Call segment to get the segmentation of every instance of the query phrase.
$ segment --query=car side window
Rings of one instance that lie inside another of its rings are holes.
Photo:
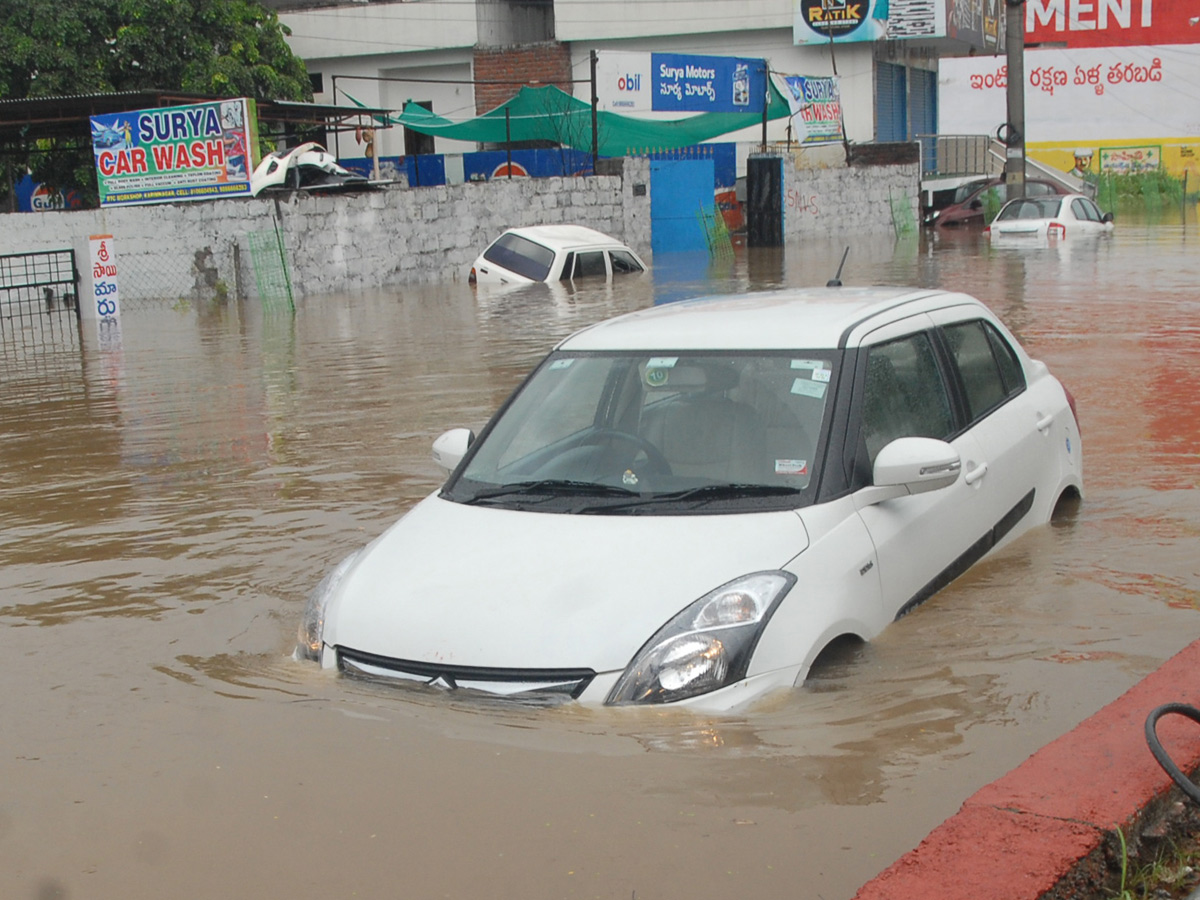
[[[610,254],[612,269],[614,275],[630,273],[635,273],[643,271],[642,267],[637,261],[631,253],[623,250],[611,250]]]
[[[1025,386],[1019,363],[1012,349],[991,325],[980,319],[946,326],[944,330],[950,350],[961,376],[966,396],[970,421],[975,423]]]
[[[953,431],[953,419],[948,393],[938,365],[929,335],[924,332],[870,347],[868,351],[863,399],[862,435],[872,464],[880,449],[897,437],[920,436],[944,439]]]
[[[1084,221],[1099,221],[1099,217],[1090,209],[1083,199],[1075,199],[1072,203],[1072,210],[1077,220]]]
[[[595,276],[606,277],[607,271],[603,251],[577,252],[574,278]]]

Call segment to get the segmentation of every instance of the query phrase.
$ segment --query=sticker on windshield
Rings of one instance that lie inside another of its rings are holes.
[[[827,388],[827,384],[822,382],[800,378],[795,378],[791,389],[791,393],[820,399],[824,398]]]
[[[666,385],[669,379],[669,370],[676,365],[679,357],[660,357],[649,359],[647,363],[644,378],[648,388],[660,388]]]
[[[820,370],[824,369],[826,364],[824,360],[815,360],[795,359],[791,361],[791,369],[805,369]]]
[[[568,368],[576,361],[572,358],[567,358],[565,359],[559,359],[551,362],[548,368],[551,370],[556,370]]]
[[[831,370],[827,369],[817,369],[812,372],[812,380],[818,382],[824,382],[826,383],[830,381],[831,374]]]
[[[775,474],[782,475],[808,475],[807,461],[800,459],[776,459],[774,466]]]

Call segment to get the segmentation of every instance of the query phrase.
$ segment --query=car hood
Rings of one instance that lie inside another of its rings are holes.
[[[325,642],[396,659],[478,667],[525,668],[590,668],[598,672],[621,670],[654,632],[689,603],[743,574],[781,568],[809,543],[801,518],[792,510],[730,515],[619,516],[550,514],[461,505],[434,496],[423,501],[361,553],[340,583],[326,610]]]

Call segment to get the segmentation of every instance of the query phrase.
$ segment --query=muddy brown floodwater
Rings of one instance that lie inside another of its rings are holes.
[[[1200,237],[1195,226],[1120,224],[1111,239],[1041,250],[994,252],[974,234],[918,243],[855,241],[842,279],[848,284],[905,283],[971,290],[995,308],[1035,356],[1045,359],[1078,398],[1085,452],[1086,498],[1073,517],[1025,536],[808,684],[731,718],[701,718],[682,711],[513,707],[351,681],[290,659],[304,596],[326,570],[439,484],[429,445],[446,426],[479,426],[555,339],[601,317],[683,295],[827,281],[844,246],[818,243],[739,255],[728,267],[656,259],[653,277],[571,293],[539,289],[482,298],[463,283],[304,299],[291,317],[249,307],[200,310],[181,305],[126,309],[120,349],[58,352],[0,342],[0,897],[24,900],[162,900],[166,898],[669,898],[790,897],[844,900],[959,807],[963,799],[1105,704],[1200,634]]]

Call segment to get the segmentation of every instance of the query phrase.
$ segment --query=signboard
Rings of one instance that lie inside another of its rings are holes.
[[[101,206],[144,204],[216,198],[226,196],[249,196],[256,140],[253,101],[240,99],[91,116],[92,140]]]
[[[1200,23],[1194,22],[1198,9],[1194,0],[1026,0],[1025,9],[1026,43],[1055,43],[1068,48],[1173,45],[1200,43]]]
[[[1170,47],[1130,47],[1069,50],[1050,49],[1028,50],[1025,56],[1027,140],[1081,142],[1195,137],[1200,135],[1200,105],[1180,102],[1200,79],[1200,54],[1172,52]],[[939,68],[940,130],[945,133],[990,134],[1006,119],[1007,70],[1002,57],[942,59]]]
[[[1005,53],[1006,14],[1004,0],[947,0],[946,36],[969,45],[979,51],[989,53]]]
[[[763,59],[659,53],[603,52],[597,56],[597,88],[601,109],[620,113],[642,111],[762,113],[766,92],[766,63]]]
[[[946,37],[948,0],[793,0],[793,41],[795,45],[875,41],[880,40]]]
[[[842,114],[839,85],[837,77],[816,77],[776,74],[772,73],[772,77],[778,90],[787,100],[791,109],[793,141],[805,145],[813,145],[839,142],[843,141]]]

